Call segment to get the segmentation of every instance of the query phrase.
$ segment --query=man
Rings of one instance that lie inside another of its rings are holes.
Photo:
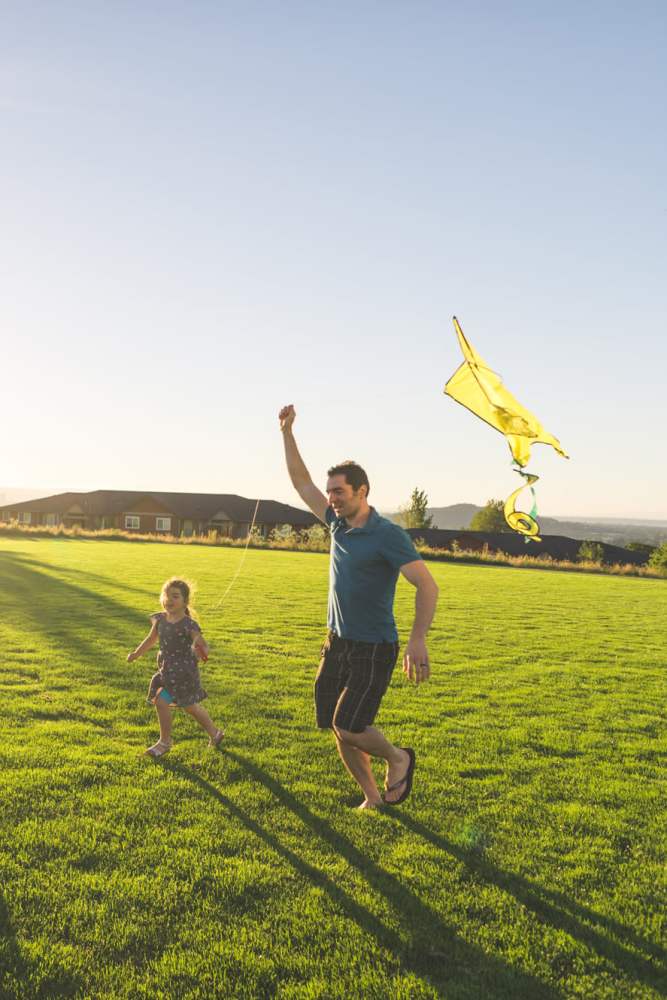
[[[413,628],[403,658],[403,671],[416,685],[429,678],[430,669],[425,637],[436,608],[438,588],[406,532],[377,513],[368,503],[369,483],[364,469],[350,461],[329,469],[325,495],[316,487],[300,455],[293,434],[295,409],[291,404],[282,408],[279,415],[288,472],[298,494],[311,511],[331,529],[331,548],[328,633],[315,685],[315,701],[318,727],[333,729],[342,762],[365,794],[360,809],[374,809],[383,803],[369,762],[373,756],[386,760],[384,804],[397,805],[410,795],[415,765],[414,750],[393,746],[373,724],[398,656],[398,638],[393,613],[394,594],[399,571],[416,589],[416,604]]]

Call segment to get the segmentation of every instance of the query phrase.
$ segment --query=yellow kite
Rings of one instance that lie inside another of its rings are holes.
[[[538,477],[522,472],[523,467],[529,462],[531,445],[535,443],[549,444],[563,457],[568,458],[558,440],[546,431],[534,415],[524,408],[505,387],[500,378],[485,362],[466,339],[456,317],[452,318],[465,360],[446,384],[445,392],[506,437],[518,471],[526,480],[525,484],[531,487]],[[538,534],[539,529],[534,517],[535,509],[529,514],[515,511],[514,506],[517,494],[525,487],[521,486],[505,502],[505,517],[511,528],[540,541]]]

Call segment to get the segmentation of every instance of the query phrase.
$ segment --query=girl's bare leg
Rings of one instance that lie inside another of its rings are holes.
[[[160,731],[160,738],[163,743],[167,744],[171,744],[172,720],[171,710],[163,699],[156,698],[155,706],[158,718]]]
[[[199,704],[195,704],[184,708],[199,724],[209,735],[212,741],[220,742],[218,738],[221,732],[212,721],[206,710]]]
[[[152,746],[147,749],[145,753],[154,758],[158,758],[162,756],[171,749],[171,741],[172,721],[170,711],[166,703],[158,697],[155,702],[155,706],[160,728],[160,739]]]

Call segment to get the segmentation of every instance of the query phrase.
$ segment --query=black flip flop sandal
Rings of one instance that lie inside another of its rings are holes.
[[[410,794],[412,789],[413,777],[416,761],[416,756],[413,748],[400,748],[404,750],[408,753],[410,759],[407,771],[402,778],[390,786],[385,788],[384,804],[388,806],[395,806],[400,804],[406,800]],[[398,799],[394,800],[386,800],[386,793],[396,790],[405,783],[405,789]]]

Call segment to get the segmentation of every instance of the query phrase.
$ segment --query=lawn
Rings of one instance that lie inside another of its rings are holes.
[[[361,799],[335,756],[331,736],[314,729],[311,688],[324,632],[328,561],[326,555],[252,550],[222,608],[215,607],[240,563],[241,551],[221,548],[24,538],[0,542],[1,637],[0,996],[10,998],[267,998],[507,1000],[571,997],[595,1000],[661,997],[666,989],[664,942],[665,791],[660,772],[667,755],[664,729],[667,581],[432,563],[442,598],[430,639],[433,680],[415,691],[397,671],[378,720],[391,739],[418,750],[414,795],[392,812],[358,813],[352,807]],[[198,582],[197,611],[212,654],[203,672],[210,712],[228,732],[222,753],[211,749],[191,718],[177,714],[174,751],[158,764],[141,755],[158,731],[144,698],[155,655],[128,665],[124,656],[145,636],[161,583],[175,572]],[[399,629],[406,638],[414,591],[401,582],[397,599]]]

